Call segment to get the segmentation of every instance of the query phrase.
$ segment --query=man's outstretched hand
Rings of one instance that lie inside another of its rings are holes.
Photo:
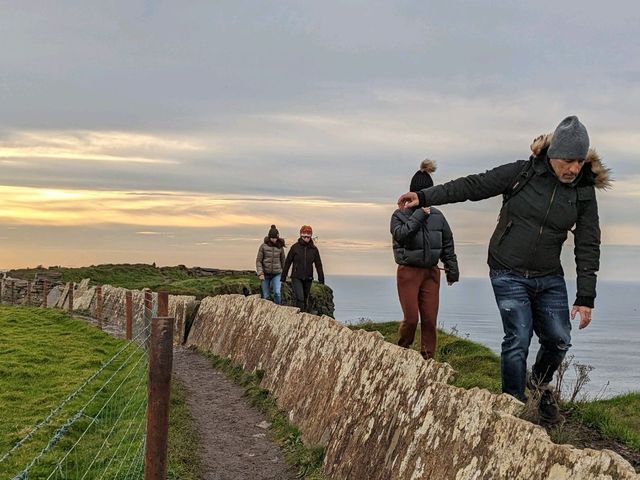
[[[417,193],[413,192],[409,192],[400,196],[397,202],[398,208],[408,208],[417,207],[419,204],[419,199]]]
[[[580,314],[580,320],[579,329],[585,328],[590,324],[592,317],[592,310],[590,307],[573,305],[571,312],[571,320],[575,319],[576,314]]]

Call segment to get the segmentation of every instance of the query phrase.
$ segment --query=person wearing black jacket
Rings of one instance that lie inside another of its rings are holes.
[[[319,283],[324,284],[324,274],[319,251],[312,239],[312,228],[307,225],[303,225],[300,230],[300,237],[297,242],[291,247],[286,258],[282,274],[282,282],[285,282],[290,267],[293,266],[291,275],[292,285],[296,299],[296,306],[306,313],[309,307],[309,298],[313,277],[313,265],[316,269]]]
[[[471,175],[420,191],[403,194],[398,200],[398,206],[419,207],[485,199],[503,194],[503,203],[495,230],[490,240],[488,259],[491,282],[502,319],[504,332],[501,357],[502,391],[525,401],[525,387],[542,394],[539,409],[541,423],[553,424],[563,421],[549,384],[571,345],[570,318],[580,317],[579,329],[587,327],[591,321],[596,293],[596,273],[599,269],[600,245],[600,229],[595,189],[604,189],[610,186],[610,170],[604,166],[596,152],[590,148],[587,130],[576,116],[569,116],[562,121],[553,133],[537,137],[531,146],[533,154],[529,159],[503,165],[479,174]],[[577,296],[570,311],[560,256],[561,249],[570,231],[574,237],[574,251],[577,274]],[[529,380],[526,373],[526,359],[533,332],[539,337],[540,348]]]
[[[421,326],[421,353],[424,359],[434,358],[436,346],[437,317],[439,305],[439,293],[441,273],[437,263],[441,260],[444,265],[448,284],[451,285],[460,279],[452,232],[442,212],[435,208],[416,208],[396,209],[391,218],[390,229],[393,240],[393,252],[397,265],[397,286],[399,298],[403,313],[403,319],[400,324],[398,345],[408,348],[413,344],[419,317]],[[414,175],[410,184],[410,191],[415,192],[433,185],[431,175],[436,169],[435,162],[427,159],[422,162],[420,168]]]

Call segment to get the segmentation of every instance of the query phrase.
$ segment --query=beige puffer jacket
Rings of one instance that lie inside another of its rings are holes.
[[[256,260],[256,269],[258,276],[268,274],[276,274],[281,273],[285,262],[285,256],[284,249],[285,243],[283,239],[278,238],[275,244],[271,242],[269,238],[265,237],[264,242],[259,248]]]

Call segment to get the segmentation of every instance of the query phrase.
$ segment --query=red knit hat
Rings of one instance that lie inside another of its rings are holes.
[[[311,235],[312,233],[312,227],[308,225],[303,225],[300,229],[300,235],[304,234],[308,234]]]

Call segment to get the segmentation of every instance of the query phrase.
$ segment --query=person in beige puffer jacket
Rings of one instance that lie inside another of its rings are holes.
[[[269,299],[272,290],[275,304],[281,304],[281,275],[285,261],[285,255],[284,250],[285,244],[284,240],[279,237],[279,232],[274,224],[272,225],[264,241],[259,248],[256,260],[256,271],[261,281],[262,293],[262,298]]]

